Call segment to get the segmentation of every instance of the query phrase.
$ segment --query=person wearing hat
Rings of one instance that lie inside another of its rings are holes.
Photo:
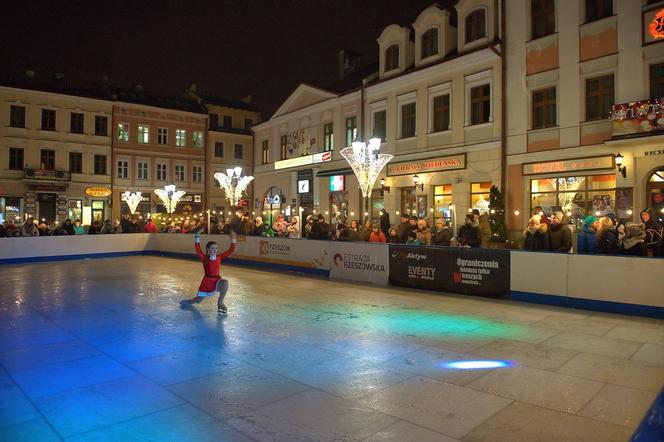
[[[583,226],[577,235],[577,254],[595,254],[596,234],[599,227],[599,221],[595,216],[589,215],[583,219]]]
[[[466,247],[480,247],[481,241],[481,233],[479,227],[479,222],[472,213],[468,213],[465,218],[464,223],[458,230],[457,241],[459,245]]]
[[[530,219],[527,227],[524,231],[525,239],[525,250],[538,251],[549,251],[550,249],[549,232],[547,224],[541,222],[541,215],[533,215]]]
[[[549,228],[550,232],[550,250],[554,252],[563,253],[569,253],[572,247],[572,233],[568,225],[567,219],[562,211],[554,211]]]
[[[622,242],[623,252],[625,255],[636,256],[648,256],[648,251],[645,242],[646,237],[645,226],[643,223],[638,224],[629,221],[625,226],[625,235]]]
[[[492,235],[492,231],[487,213],[481,214],[478,209],[473,209],[472,212],[478,222],[478,226],[480,230],[481,238],[481,242],[480,247],[487,248]]]
[[[619,233],[611,217],[607,216],[603,216],[600,220],[600,228],[597,233],[596,238],[597,238],[595,250],[595,254],[604,254],[615,255],[621,253],[622,245],[621,245]]]
[[[397,234],[400,243],[406,243],[409,236],[409,232],[413,229],[411,229],[409,221],[409,217],[406,213],[402,213],[400,219],[401,221],[397,228]]]

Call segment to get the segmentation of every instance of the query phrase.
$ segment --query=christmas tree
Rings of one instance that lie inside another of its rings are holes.
[[[491,227],[492,235],[491,242],[505,242],[506,240],[505,206],[503,196],[499,189],[495,185],[490,188],[489,221]]]

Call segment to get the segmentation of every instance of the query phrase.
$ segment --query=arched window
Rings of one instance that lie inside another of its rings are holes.
[[[438,54],[438,28],[431,28],[422,34],[421,43],[421,57],[422,59]]]
[[[465,26],[465,42],[468,43],[486,37],[486,13],[485,9],[479,9],[472,12],[466,17]]]
[[[395,69],[399,67],[399,44],[394,44],[390,46],[385,50],[385,72]]]

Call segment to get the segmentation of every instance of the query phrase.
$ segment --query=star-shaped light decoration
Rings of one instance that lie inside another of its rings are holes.
[[[356,141],[352,143],[352,146],[344,148],[340,152],[349,164],[358,180],[364,198],[369,197],[374,184],[382,169],[393,157],[393,155],[379,153],[381,138],[373,138],[369,140],[368,145],[363,142]]]

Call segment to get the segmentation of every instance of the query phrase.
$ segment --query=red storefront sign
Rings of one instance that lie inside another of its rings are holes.
[[[387,176],[392,176],[442,171],[464,169],[466,168],[466,156],[464,153],[459,155],[433,158],[422,160],[406,162],[392,163],[388,164],[387,171]]]
[[[584,158],[565,160],[523,164],[523,175],[545,174],[552,173],[567,173],[572,172],[605,169],[611,169],[615,167],[614,158],[611,154],[610,156]]]

